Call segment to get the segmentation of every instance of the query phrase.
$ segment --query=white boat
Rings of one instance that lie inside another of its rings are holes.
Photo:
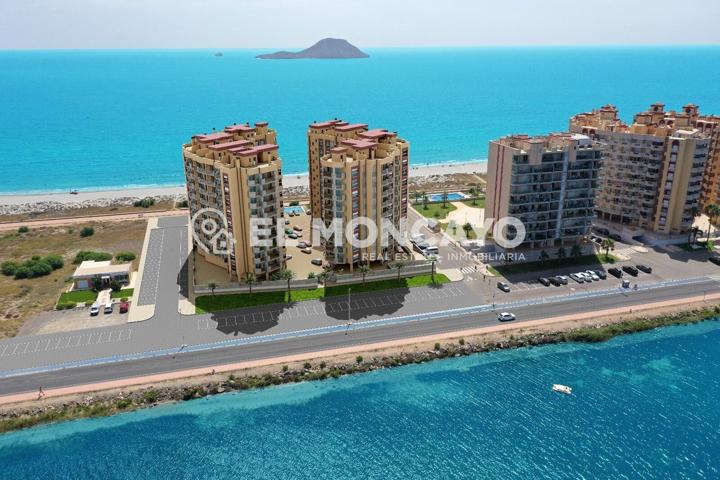
[[[559,384],[553,384],[552,386],[552,390],[558,392],[566,394],[572,394],[572,388],[568,386]]]

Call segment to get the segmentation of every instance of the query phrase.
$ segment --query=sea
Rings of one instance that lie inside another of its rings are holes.
[[[0,435],[0,468],[2,478],[103,479],[344,479],[720,479],[720,321],[708,321],[700,324],[672,327],[616,338],[603,344],[563,344],[485,353],[322,381],[226,394],[98,419],[85,419]],[[572,386],[572,396],[551,391],[554,382]]]
[[[193,136],[236,123],[267,121],[277,130],[284,173],[307,172],[306,131],[310,122],[337,118],[395,131],[411,142],[411,164],[418,165],[485,160],[489,141],[511,133],[539,134],[567,129],[569,116],[610,103],[619,107],[625,120],[659,100],[676,109],[689,102],[699,104],[704,112],[720,113],[720,46],[662,47],[592,47],[369,49],[370,59],[338,60],[259,60],[254,57],[265,50],[224,50],[221,57],[213,50],[62,50],[0,51],[0,193],[59,192],[177,185],[184,184],[180,146]]]

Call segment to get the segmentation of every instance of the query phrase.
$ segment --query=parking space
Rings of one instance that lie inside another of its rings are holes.
[[[121,327],[119,328],[107,328],[90,332],[69,334],[65,335],[56,335],[45,337],[34,337],[27,340],[8,343],[0,345],[0,358],[33,354],[37,353],[80,348],[95,345],[124,342],[129,341],[132,337],[132,329],[128,327]]]
[[[156,302],[159,281],[160,277],[160,269],[162,262],[163,243],[165,234],[165,230],[160,228],[151,230],[147,251],[144,260],[144,264],[143,273],[138,301],[139,306],[155,304]]]

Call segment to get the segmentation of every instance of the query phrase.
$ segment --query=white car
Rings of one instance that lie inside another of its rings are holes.
[[[589,270],[588,270],[584,273],[587,274],[585,275],[590,277],[592,281],[599,281],[600,279],[600,278],[595,271]]]
[[[585,276],[578,273],[573,273],[569,275],[571,279],[572,279],[578,283],[584,283],[585,281]]]
[[[516,316],[512,313],[508,312],[502,312],[497,315],[498,320],[501,321],[512,321],[516,320]]]
[[[311,262],[311,264],[318,266],[322,266],[322,260],[320,259],[312,259]]]
[[[90,314],[91,316],[95,316],[99,314],[100,308],[98,304],[96,303],[95,303],[91,306],[90,310]]]

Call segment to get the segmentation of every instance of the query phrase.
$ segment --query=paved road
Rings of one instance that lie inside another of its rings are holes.
[[[154,268],[145,268],[140,295],[142,301],[156,302],[156,315],[149,321],[119,326],[17,338],[0,341],[0,394],[6,394],[75,384],[302,352],[442,332],[496,323],[494,314],[481,311],[467,314],[411,321],[395,319],[493,303],[493,298],[500,308],[512,309],[521,319],[542,318],[560,314],[642,303],[719,291],[720,285],[714,278],[699,278],[692,284],[643,284],[640,291],[621,294],[612,281],[600,282],[580,288],[569,286],[543,291],[545,299],[520,288],[509,294],[498,293],[493,284],[459,282],[437,286],[364,293],[285,305],[272,305],[208,315],[182,316],[178,313],[179,285],[185,276],[183,258],[187,257],[186,218],[162,218],[152,234],[146,262]],[[507,306],[501,305],[530,301],[540,304],[529,307]],[[348,318],[354,324],[345,336]],[[172,356],[182,349],[185,353]],[[607,290],[604,294],[593,290]]]

